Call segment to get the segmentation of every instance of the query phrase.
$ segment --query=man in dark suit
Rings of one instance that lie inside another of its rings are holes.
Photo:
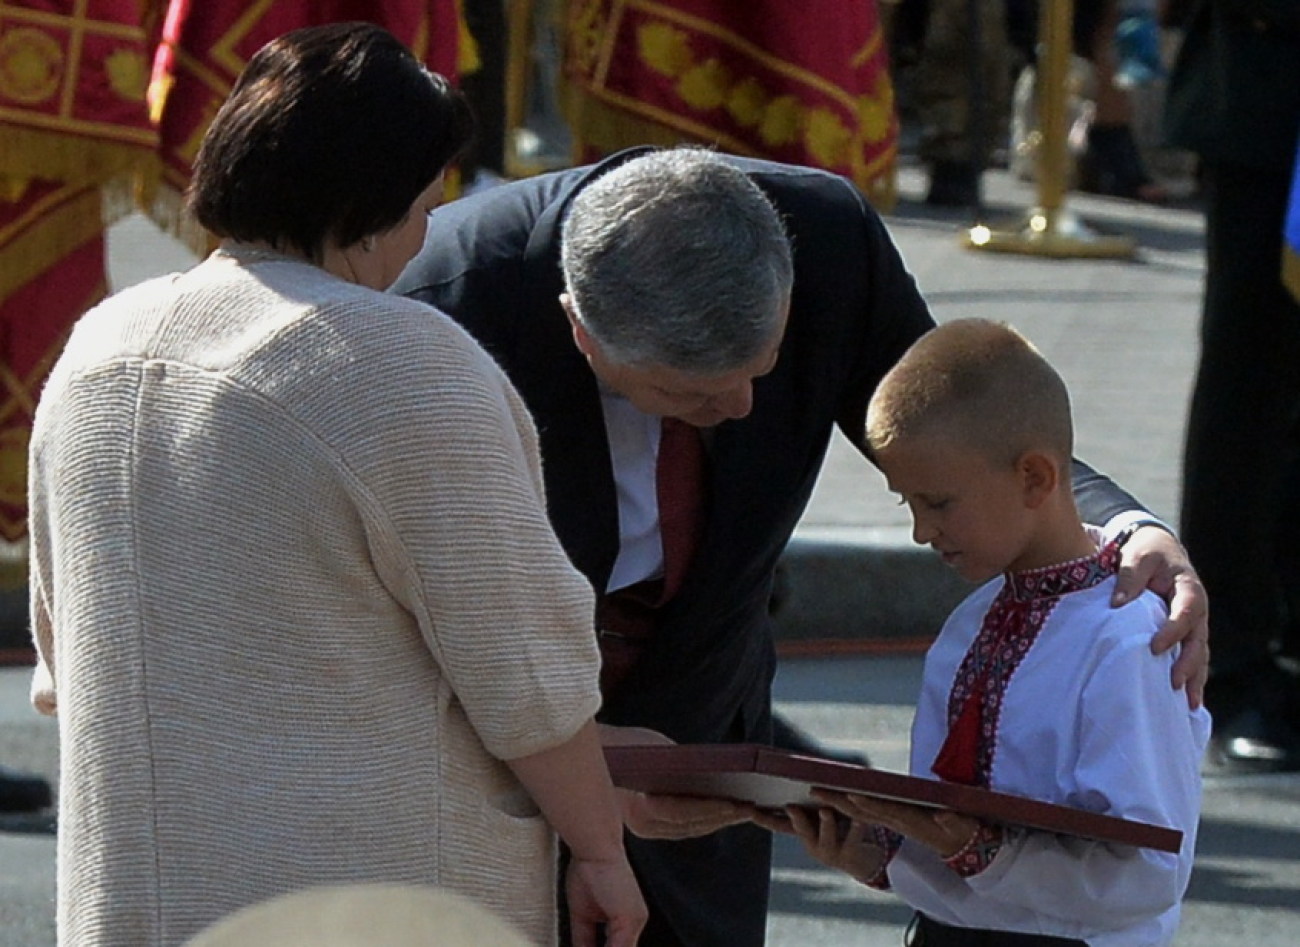
[[[1201,328],[1201,356],[1189,413],[1183,472],[1182,534],[1214,599],[1215,652],[1205,699],[1216,720],[1212,747],[1220,763],[1237,771],[1300,771],[1300,673],[1278,655],[1300,640],[1300,597],[1293,582],[1300,571],[1300,551],[1294,531],[1300,484],[1300,307],[1280,278],[1284,217],[1300,131],[1300,0],[1191,0],[1180,5],[1185,33],[1167,93],[1165,116],[1169,140],[1199,155],[1206,203],[1206,271]]]
[[[591,166],[520,181],[450,204],[432,214],[425,247],[393,289],[449,312],[495,356],[527,401],[539,429],[550,516],[563,545],[603,599],[598,626],[606,662],[623,676],[609,679],[600,719],[604,724],[652,729],[680,743],[768,742],[774,650],[767,608],[778,560],[805,507],[836,425],[861,448],[865,407],[877,382],[910,343],[934,325],[931,316],[878,216],[848,181],[822,171],[694,151],[637,149]],[[652,911],[642,945],[757,945],[764,939],[771,839],[752,824],[712,831],[738,818],[730,809],[629,798],[629,855]],[[625,631],[604,616],[621,591],[674,572],[663,560],[654,479],[661,417],[683,419],[702,433],[706,469],[703,525],[689,566],[672,595],[643,596],[651,619]],[[1198,701],[1205,656],[1204,596],[1180,545],[1161,528],[1139,528],[1125,552],[1137,568],[1124,584],[1131,595],[1155,574],[1161,591],[1174,593],[1174,621],[1158,644],[1189,640],[1175,674],[1190,678],[1189,698]],[[1151,519],[1129,495],[1080,464],[1075,487],[1087,517],[1112,529]]]

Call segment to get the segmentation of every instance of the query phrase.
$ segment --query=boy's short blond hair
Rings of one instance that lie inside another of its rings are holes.
[[[1006,324],[982,319],[962,319],[941,324],[916,341],[882,380],[867,407],[866,443],[875,452],[897,441],[923,435],[948,437],[987,456],[993,463],[1013,463],[1028,450],[1049,450],[1064,464],[1073,454],[1073,433],[1068,392],[1063,380],[1036,348],[1018,332]]]

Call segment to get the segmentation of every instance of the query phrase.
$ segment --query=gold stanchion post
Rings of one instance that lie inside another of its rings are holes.
[[[1067,85],[1072,43],[1073,0],[1040,0],[1040,55],[1036,73],[1036,100],[1041,138],[1037,154],[1037,204],[1009,226],[992,227],[979,223],[964,234],[964,244],[973,249],[1029,254],[1052,257],[1125,258],[1132,257],[1137,246],[1131,237],[1120,235],[1102,235],[1093,231],[1066,207],[1067,181],[1071,172],[1067,138]]]
[[[508,0],[506,16],[507,20],[507,49],[505,101],[505,168],[508,178],[528,177],[541,169],[527,166],[520,159],[518,138],[523,128],[530,85],[531,56],[533,37],[533,0]]]

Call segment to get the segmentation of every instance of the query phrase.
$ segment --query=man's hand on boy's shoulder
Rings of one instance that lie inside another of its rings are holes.
[[[1152,639],[1152,650],[1159,655],[1175,645],[1182,645],[1172,671],[1172,685],[1176,688],[1185,687],[1189,705],[1194,709],[1201,705],[1209,668],[1208,596],[1183,546],[1170,532],[1156,525],[1139,527],[1124,544],[1121,550],[1121,563],[1112,604],[1118,606],[1135,598],[1146,588],[1163,597],[1169,605],[1169,619]]]

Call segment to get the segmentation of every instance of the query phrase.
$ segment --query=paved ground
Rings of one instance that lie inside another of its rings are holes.
[[[1036,342],[1062,371],[1074,394],[1079,455],[1133,491],[1162,517],[1177,519],[1179,452],[1187,395],[1196,356],[1195,332],[1203,264],[1199,213],[1189,209],[1152,209],[1122,202],[1074,197],[1071,205],[1091,220],[1137,237],[1142,248],[1137,261],[1057,260],[976,253],[960,248],[957,235],[966,213],[930,211],[916,200],[922,185],[919,173],[905,169],[900,182],[903,199],[888,223],[939,320],[973,314],[1009,320]],[[878,766],[901,770],[920,662],[913,652],[881,656],[888,646],[929,634],[958,588],[927,556],[907,543],[907,519],[872,468],[837,442],[787,562],[781,632],[788,642],[810,637],[847,639],[872,654],[784,659],[776,687],[779,708],[823,740],[866,750]],[[1179,945],[1217,947],[1240,941],[1260,947],[1291,947],[1300,940],[1300,776],[1235,779],[1208,775],[1201,843]],[[908,913],[895,902],[814,867],[793,845],[781,844],[776,859],[770,941],[775,947],[895,945]],[[0,947],[46,947],[53,944],[53,839],[35,822],[0,824]],[[25,704],[26,671],[0,671],[0,762],[56,774],[56,727],[33,716]],[[187,255],[138,219],[115,227],[110,246],[113,279],[118,286],[188,263]],[[1015,215],[1033,202],[1031,190],[999,171],[986,176],[991,215]]]

